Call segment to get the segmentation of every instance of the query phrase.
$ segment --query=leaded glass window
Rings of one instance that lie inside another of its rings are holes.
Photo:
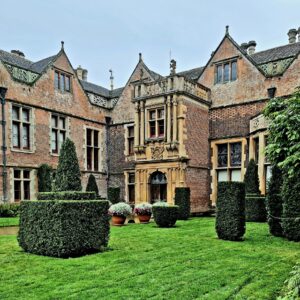
[[[63,143],[66,137],[66,118],[63,116],[53,114],[51,117],[51,152],[57,154],[59,153]]]
[[[230,160],[231,166],[241,166],[241,143],[234,143],[230,144]]]
[[[227,167],[228,161],[228,148],[227,144],[221,144],[219,145],[218,146],[218,167]]]

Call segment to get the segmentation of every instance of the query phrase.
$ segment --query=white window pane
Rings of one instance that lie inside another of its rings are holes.
[[[17,107],[13,107],[12,112],[12,116],[14,120],[19,120],[19,108]]]
[[[19,126],[18,124],[13,124],[13,147],[17,147],[21,146],[19,144],[19,139],[20,141],[19,137],[20,133]]]
[[[228,179],[227,170],[219,170],[218,173],[218,182],[223,181],[228,181]]]
[[[231,181],[241,181],[241,170],[239,169],[237,170],[231,170]]]
[[[59,120],[59,128],[61,129],[65,129],[65,118],[60,117]]]
[[[53,151],[57,151],[57,136],[56,131],[52,131],[51,134],[51,150]]]
[[[271,175],[272,169],[273,168],[269,165],[267,166],[266,167],[266,183],[270,180],[272,173]]]
[[[22,112],[22,118],[24,122],[29,122],[29,110],[25,109],[23,109]]]

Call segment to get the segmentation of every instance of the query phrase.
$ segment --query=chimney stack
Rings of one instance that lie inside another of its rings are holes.
[[[291,29],[288,31],[289,43],[291,44],[296,42],[296,40],[297,30],[295,29]]]
[[[21,57],[25,58],[25,56],[23,52],[19,50],[11,50],[11,53]]]
[[[88,72],[87,70],[82,68],[80,64],[76,70],[75,69],[78,79],[82,80],[87,81],[87,76]]]
[[[248,43],[242,43],[240,46],[242,50],[244,50],[246,53],[249,46]]]
[[[251,55],[255,53],[255,49],[257,44],[256,42],[252,40],[253,41],[249,41],[248,45],[248,49],[247,50],[249,55]]]
[[[300,42],[300,26],[298,29],[298,42]]]
[[[83,69],[82,74],[82,80],[87,81],[87,79],[88,71],[85,69]]]

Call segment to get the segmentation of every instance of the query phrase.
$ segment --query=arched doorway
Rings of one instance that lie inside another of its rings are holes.
[[[150,175],[150,199],[151,203],[154,203],[160,201],[167,201],[167,180],[166,175],[161,172],[157,171]]]

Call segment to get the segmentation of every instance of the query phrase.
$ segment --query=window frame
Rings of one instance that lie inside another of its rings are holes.
[[[72,85],[71,74],[55,69],[54,72],[54,86],[55,90],[57,90],[61,92],[65,92],[72,93]],[[65,88],[68,86],[68,89]],[[67,83],[68,80],[68,85]]]
[[[65,141],[68,136],[68,129],[67,131],[68,125],[68,118],[62,114],[52,113],[50,115],[50,151],[51,155],[59,155],[61,148],[62,143]],[[56,151],[53,151],[52,146],[52,136],[53,132],[56,132]],[[60,128],[59,124],[61,119],[64,119],[64,128]],[[54,127],[53,124],[53,118],[57,118],[57,127]],[[60,138],[59,138],[61,133],[64,133],[64,138],[62,142],[60,144]]]
[[[100,130],[95,128],[90,127],[86,127],[85,130],[85,159],[85,167],[87,171],[94,172],[100,172]],[[88,144],[88,132],[91,131],[90,144]],[[95,134],[97,134],[97,147],[95,144]],[[90,157],[91,162],[89,165],[89,158]],[[95,157],[97,157],[96,161]],[[94,154],[98,153],[97,154],[97,155]],[[89,154],[90,151],[90,156]]]
[[[134,170],[133,172],[127,172],[127,199],[129,203],[135,203],[135,190],[136,178]],[[131,201],[130,197],[131,193],[130,194],[130,189],[133,189],[134,201]],[[130,179],[130,178],[132,175],[134,179],[133,183]]]
[[[236,81],[238,77],[237,74],[238,69],[237,66],[237,58],[229,60],[228,60],[221,62],[215,64],[215,84],[222,84],[230,82]],[[225,79],[225,72],[227,65],[228,67],[228,78]],[[233,70],[235,70],[235,74],[233,76]],[[235,67],[233,69],[233,65],[234,63]]]
[[[28,169],[26,169],[14,168],[12,172],[13,172],[12,179],[13,177],[13,196],[14,202],[18,203],[19,202],[25,200],[31,200],[31,195],[32,175],[32,170]],[[20,186],[20,190],[19,191],[20,195],[20,199],[16,199],[16,182],[19,182]],[[28,184],[28,189],[29,187],[28,193],[29,191],[29,197],[25,197],[26,190],[25,187],[25,183]],[[16,172],[19,171],[20,173],[20,177],[15,177],[15,172]],[[25,171],[26,172],[28,172],[29,176],[27,177],[24,176]]]
[[[13,151],[32,152],[33,142],[33,134],[32,130],[33,126],[33,111],[31,107],[15,104],[13,103],[11,107],[11,148]],[[18,146],[14,146],[14,129],[16,125],[17,131]],[[23,111],[28,111],[28,121],[23,119]],[[27,132],[27,145],[24,145],[24,132]],[[18,111],[18,119],[14,118],[14,110],[17,109]]]
[[[164,139],[166,135],[166,111],[164,106],[159,106],[161,107],[149,108],[147,110],[147,129],[148,127],[147,133],[148,139],[153,140]],[[163,112],[163,116],[160,115],[160,112]],[[153,112],[154,113],[154,117],[152,117]],[[161,128],[163,128],[163,130],[161,133]],[[153,131],[154,128],[154,133]]]
[[[126,129],[127,131],[127,155],[129,156],[133,156],[134,154],[134,124],[132,125],[128,125]]]

